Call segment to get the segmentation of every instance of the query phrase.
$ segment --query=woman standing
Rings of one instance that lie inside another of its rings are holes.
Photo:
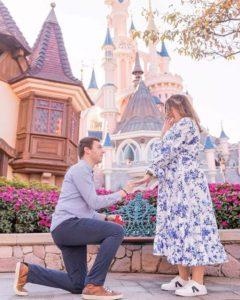
[[[200,132],[201,130],[198,117],[187,97],[180,95],[173,95],[166,101],[165,108],[166,119],[162,133],[162,139],[154,143],[152,150],[153,152],[153,161],[142,180],[135,182],[136,185],[150,182],[152,176],[157,176],[159,181],[156,233],[154,243],[154,254],[167,257],[168,262],[178,267],[179,275],[173,279],[168,283],[161,286],[163,290],[174,291],[176,295],[185,296],[196,296],[208,294],[203,281],[204,277],[204,269],[206,265],[220,264],[227,261],[227,257],[219,237],[217,226],[207,181],[203,171],[200,169],[198,157],[200,142]],[[192,270],[192,277],[190,281],[190,266]]]

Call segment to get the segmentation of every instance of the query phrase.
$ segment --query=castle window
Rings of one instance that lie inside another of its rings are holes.
[[[124,162],[128,164],[133,164],[131,163],[139,161],[139,152],[136,146],[132,143],[130,144],[126,144],[122,149],[120,153],[120,162]]]
[[[60,102],[53,101],[40,99],[35,100],[34,118],[33,123],[33,128],[34,132],[39,133],[47,134],[51,134],[59,136],[63,136],[63,125],[64,103]]]
[[[8,158],[6,154],[1,150],[0,151],[0,176],[7,176],[8,162]]]
[[[101,131],[102,129],[102,122],[96,120],[92,120],[90,124],[90,130],[95,131]]]
[[[112,51],[108,50],[104,52],[106,53],[105,54],[106,58],[112,58],[113,56],[113,55]]]

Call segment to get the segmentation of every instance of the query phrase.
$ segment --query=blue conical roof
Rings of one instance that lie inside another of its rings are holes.
[[[135,31],[136,29],[134,25],[133,20],[131,20],[130,32],[131,31]]]
[[[229,139],[229,138],[226,134],[222,128],[222,130],[220,135],[220,139]]]
[[[210,136],[207,136],[206,140],[205,141],[204,149],[208,149],[206,150],[210,149],[214,149],[215,147]]]
[[[157,104],[157,105],[162,103],[159,97],[155,96],[152,96],[152,99],[153,103]]]
[[[88,89],[98,89],[98,87],[96,81],[95,71],[93,67],[91,79],[89,84]]]
[[[165,44],[163,40],[162,45],[162,47],[160,52],[158,52],[159,55],[163,57],[169,57],[169,55]]]
[[[107,147],[112,147],[112,143],[109,133],[107,133],[105,138],[104,145],[102,146]]]
[[[111,36],[109,28],[107,28],[107,31],[105,39],[103,46],[112,45],[113,45],[113,41]]]

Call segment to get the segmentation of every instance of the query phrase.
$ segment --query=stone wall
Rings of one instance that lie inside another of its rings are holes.
[[[0,272],[14,272],[16,261],[22,261],[30,263],[38,264],[45,267],[60,270],[64,270],[64,264],[59,249],[54,245],[50,235],[48,234],[14,234],[10,235],[4,234],[0,234]],[[152,244],[146,244],[138,245],[130,242],[119,247],[115,258],[112,263],[111,268],[111,272],[145,272],[150,273],[173,274],[177,273],[176,267],[169,264],[164,257],[160,257],[152,255]],[[233,236],[233,231],[227,233],[226,231],[222,234],[222,242],[229,257],[229,262],[219,266],[213,266],[207,267],[206,274],[213,276],[222,276],[234,278],[240,278],[240,239],[238,240],[240,234],[240,230],[234,232],[235,239]],[[88,262],[88,267],[91,268],[98,252],[99,246],[97,245],[90,245],[88,248],[88,254],[87,258]]]

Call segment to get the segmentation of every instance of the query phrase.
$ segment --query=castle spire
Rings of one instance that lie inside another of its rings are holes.
[[[214,149],[215,147],[212,140],[210,135],[208,135],[205,141],[204,149],[207,150]]]
[[[103,147],[112,147],[112,143],[109,132],[107,132],[104,142]]]
[[[58,24],[57,18],[56,17],[55,10],[54,10],[56,6],[57,5],[53,2],[52,4],[51,2],[51,8],[52,8],[45,22],[49,22]]]
[[[114,46],[113,41],[111,36],[109,26],[107,29],[105,40],[103,46],[103,47],[106,46],[110,46],[108,45]]]
[[[153,10],[152,9],[152,5],[151,0],[149,0],[148,16],[148,25],[147,29],[150,31],[154,31],[157,32],[157,29],[155,23]]]
[[[133,81],[134,82],[134,86],[136,87],[140,81],[141,79],[142,74],[144,73],[141,66],[140,61],[139,54],[140,53],[136,52],[135,63],[134,68],[132,72],[132,73],[135,77]]]
[[[61,30],[54,11],[55,3],[51,3],[51,10],[43,24],[42,28],[36,41],[29,61],[30,63],[30,68],[27,74],[32,77],[41,78],[41,79],[77,85],[82,85],[81,81],[73,76],[65,47]]]
[[[158,52],[159,55],[163,57],[169,57],[169,55],[164,41],[162,41],[162,45],[161,50],[162,51]]]
[[[221,133],[219,138],[222,139],[227,139],[228,141],[229,138],[226,134],[223,128],[223,123],[221,120]]]
[[[88,89],[98,89],[97,83],[96,80],[95,71],[93,67],[92,72],[91,79],[89,84]]]
[[[0,1],[0,31],[1,41],[2,43],[6,39],[7,42],[12,44],[16,46],[16,48],[20,48],[24,50],[25,54],[25,55],[29,55],[31,53],[31,49],[19,28],[10,14],[7,8],[3,3],[1,0]]]
[[[130,32],[136,31],[136,30],[132,17],[131,18],[131,23],[130,28]]]

